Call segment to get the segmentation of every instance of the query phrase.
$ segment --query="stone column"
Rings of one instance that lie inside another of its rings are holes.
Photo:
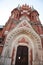
[[[11,58],[7,57],[1,57],[0,60],[0,65],[11,65]]]

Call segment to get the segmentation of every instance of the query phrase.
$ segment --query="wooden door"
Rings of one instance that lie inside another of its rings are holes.
[[[26,46],[18,46],[17,51],[15,63],[15,65],[28,65],[28,47]]]

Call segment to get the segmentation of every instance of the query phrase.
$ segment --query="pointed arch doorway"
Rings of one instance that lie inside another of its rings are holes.
[[[17,50],[16,56],[15,65],[28,65],[28,50],[29,50],[27,46],[19,46],[18,45]]]

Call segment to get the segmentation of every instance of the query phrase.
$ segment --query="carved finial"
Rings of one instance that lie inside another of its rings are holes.
[[[20,7],[20,5],[19,3],[17,8],[18,8],[19,11]]]
[[[31,6],[32,11],[35,10],[33,6]]]

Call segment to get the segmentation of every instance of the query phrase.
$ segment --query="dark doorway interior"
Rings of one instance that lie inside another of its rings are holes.
[[[16,58],[15,65],[28,65],[28,47],[26,46],[18,46],[17,51]]]

